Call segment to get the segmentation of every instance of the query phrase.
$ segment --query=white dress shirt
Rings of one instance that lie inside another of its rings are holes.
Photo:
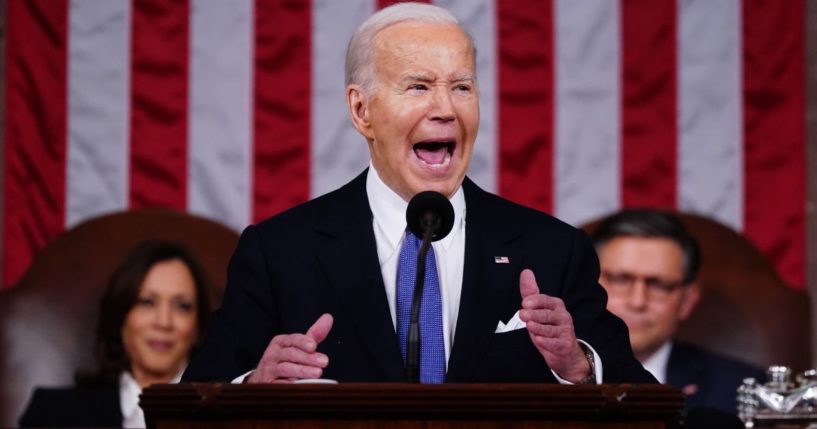
[[[642,363],[643,367],[648,371],[662,384],[666,384],[668,362],[672,348],[672,342],[666,342],[654,353]]]
[[[125,371],[120,374],[119,383],[119,392],[120,406],[123,418],[122,428],[146,428],[144,412],[139,405],[139,396],[142,392],[141,388],[129,371]],[[179,382],[183,372],[182,370],[169,382],[174,384]]]

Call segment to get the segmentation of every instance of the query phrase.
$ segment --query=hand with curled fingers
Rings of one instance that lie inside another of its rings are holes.
[[[324,354],[316,351],[319,343],[326,338],[333,324],[333,317],[327,313],[321,316],[308,330],[305,334],[284,334],[273,337],[254,371],[247,378],[246,383],[290,383],[298,379],[313,378],[320,378],[330,359]]]
[[[540,293],[534,274],[530,269],[524,269],[520,275],[520,290],[522,298],[522,308],[520,312],[520,319],[525,322],[531,340],[542,355],[551,369],[563,379],[573,382],[579,382],[590,375],[591,368],[583,350],[577,341],[572,318],[561,299]]]

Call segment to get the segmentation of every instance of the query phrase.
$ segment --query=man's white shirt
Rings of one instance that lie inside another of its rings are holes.
[[[663,344],[658,350],[642,363],[643,367],[653,375],[659,382],[659,383],[666,384],[668,362],[672,348],[672,343],[668,341]]]

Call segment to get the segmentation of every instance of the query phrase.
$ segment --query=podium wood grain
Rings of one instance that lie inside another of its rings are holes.
[[[682,406],[682,396],[678,390],[665,385],[592,385],[568,386],[536,384],[453,384],[431,385],[398,384],[274,385],[192,384],[156,385],[147,388],[141,396],[140,403],[145,412],[148,428],[169,429],[193,427],[204,428],[403,428],[538,428],[677,428]]]

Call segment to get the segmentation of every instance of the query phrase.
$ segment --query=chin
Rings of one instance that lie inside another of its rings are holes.
[[[152,373],[157,374],[161,374],[165,376],[169,379],[173,378],[178,370],[182,368],[182,364],[176,364],[169,362],[155,362],[151,365],[147,366],[147,369]]]
[[[436,177],[434,178],[428,178],[425,180],[420,180],[421,185],[417,187],[418,192],[429,190],[435,191],[444,195],[450,198],[459,187],[462,181],[455,178],[448,177],[442,178]]]
[[[433,191],[441,194],[447,198],[450,198],[453,194],[454,189],[452,187],[440,185],[433,185],[427,186],[417,188],[417,191],[412,194],[416,195],[421,192],[429,191]]]

